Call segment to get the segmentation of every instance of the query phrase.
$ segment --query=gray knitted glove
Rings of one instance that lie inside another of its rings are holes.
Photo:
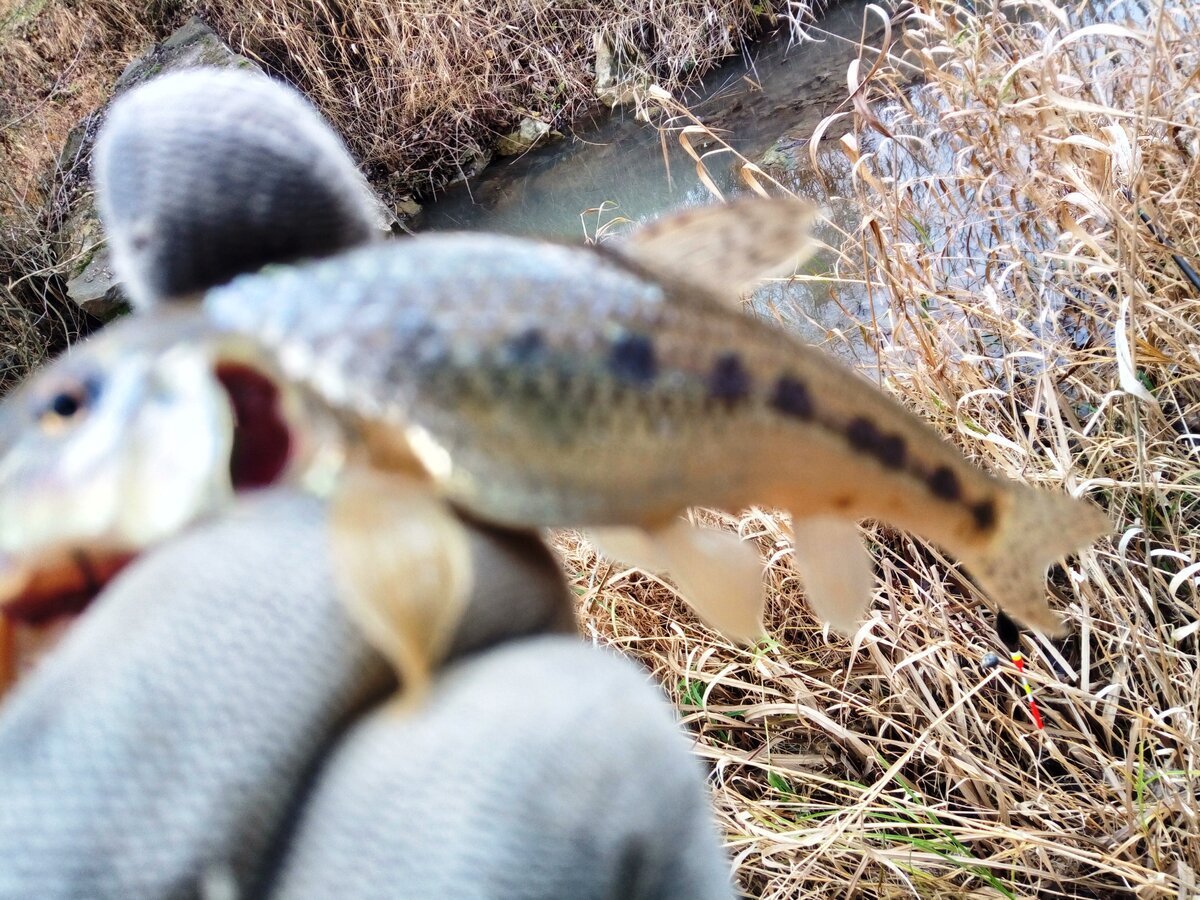
[[[119,577],[61,644],[0,708],[0,898],[331,897],[729,897],[728,870],[716,838],[700,771],[664,702],[634,665],[566,636],[518,637],[569,626],[571,606],[553,561],[535,540],[479,530],[471,540],[480,586],[455,644],[459,657],[414,709],[393,705],[390,674],[345,618],[331,585],[322,505],[306,496],[267,493],[142,559]]]
[[[116,270],[134,304],[140,307],[189,297],[264,265],[333,254],[378,236],[370,190],[338,136],[301,95],[278,82],[240,70],[195,69],[158,78],[117,99],[110,108],[91,162],[99,203]]]

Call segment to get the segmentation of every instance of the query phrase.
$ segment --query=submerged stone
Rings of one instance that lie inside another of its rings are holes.
[[[538,119],[526,117],[520,121],[518,129],[502,137],[496,149],[496,154],[501,157],[519,155],[558,138],[562,136],[559,132],[553,130],[549,124]]]

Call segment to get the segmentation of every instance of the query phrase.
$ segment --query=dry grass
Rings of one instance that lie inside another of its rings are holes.
[[[592,90],[594,59],[592,35],[600,31],[631,66],[670,85],[678,85],[735,51],[756,20],[753,0],[581,0],[571,3],[519,0],[496,3],[448,3],[443,0],[366,0],[352,4],[280,0],[270,3],[209,2],[206,6],[216,28],[235,48],[296,82],[348,139],[355,155],[375,184],[393,193],[426,192],[487,158],[498,139],[527,114],[563,128],[596,102]]]
[[[673,696],[697,735],[696,751],[712,763],[716,800],[744,889],[755,896],[1196,897],[1200,849],[1200,650],[1198,646],[1200,338],[1199,292],[1137,214],[1142,209],[1192,266],[1200,255],[1200,13],[1179,3],[1126,24],[1124,11],[1107,14],[1113,25],[1088,28],[1080,13],[1035,2],[1010,5],[1007,17],[935,0],[916,0],[910,31],[872,73],[871,52],[850,76],[859,89],[844,110],[854,125],[847,139],[811,148],[832,190],[857,204],[824,281],[849,310],[864,292],[869,301],[857,327],[828,335],[831,352],[863,336],[876,348],[882,383],[986,467],[1005,476],[1087,495],[1109,509],[1120,530],[1051,579],[1074,636],[1051,643],[1027,634],[1023,645],[1048,727],[1034,730],[1013,667],[980,668],[986,651],[1004,652],[985,606],[947,560],[927,546],[882,528],[871,530],[881,581],[873,613],[852,642],[826,636],[808,612],[788,563],[789,537],[779,516],[758,510],[724,523],[756,541],[770,562],[770,642],[739,653],[694,622],[670,587],[639,572],[610,567],[571,535],[562,540],[591,633],[642,659]],[[693,140],[683,108],[664,99],[666,126]],[[785,188],[750,166],[746,175],[771,192]],[[703,164],[742,163],[716,146]]]
[[[133,15],[114,18],[105,6],[38,0],[16,0],[0,6],[0,153],[0,395],[49,353],[60,349],[84,324],[82,316],[67,303],[55,237],[63,179],[54,166],[72,128],[103,103],[122,67],[151,36]]]

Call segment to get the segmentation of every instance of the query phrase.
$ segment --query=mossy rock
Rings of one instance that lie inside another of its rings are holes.
[[[501,138],[496,150],[496,154],[501,157],[519,155],[551,141],[562,137],[561,133],[553,130],[549,124],[539,119],[526,117],[521,120],[517,129]]]
[[[113,92],[114,97],[165,72],[203,66],[229,67],[259,69],[254,62],[232,50],[201,20],[193,18],[143,55],[129,64],[118,79]]]

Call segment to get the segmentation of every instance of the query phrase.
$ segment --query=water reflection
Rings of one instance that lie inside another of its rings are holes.
[[[585,126],[566,140],[490,166],[476,180],[456,185],[426,207],[417,226],[422,230],[465,228],[576,239],[592,239],[625,220],[642,221],[678,207],[712,202],[712,195],[697,176],[695,164],[674,139],[635,119],[631,111],[621,111]],[[793,45],[785,32],[754,48],[751,58],[726,65],[705,79],[694,97],[683,98],[696,115],[746,158],[775,164],[771,171],[796,189],[824,204],[841,229],[853,230],[859,217],[854,205],[838,198],[850,193],[838,187],[848,182],[849,167],[841,154],[826,154],[821,164],[832,194],[809,172],[805,143],[822,118],[837,110],[845,97],[845,69],[859,54],[860,38],[877,42],[884,30],[881,20],[864,16],[865,1],[838,4],[812,30],[811,39]],[[840,274],[836,254],[828,252],[809,262],[798,281],[768,283],[751,298],[754,309],[815,341],[844,332],[849,339],[833,343],[859,363],[871,364],[875,357],[850,320],[867,312],[871,298],[859,274]],[[745,189],[728,155],[709,158],[708,172],[727,196]],[[837,246],[842,240],[836,229],[827,227],[825,238]]]

